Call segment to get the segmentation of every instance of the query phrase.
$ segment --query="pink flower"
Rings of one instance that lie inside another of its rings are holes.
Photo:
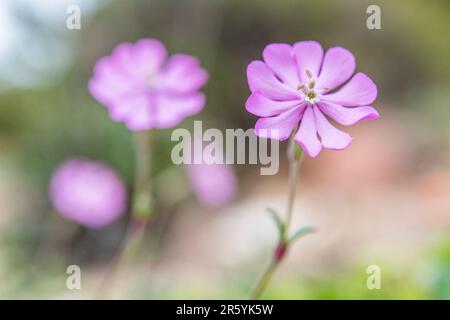
[[[296,43],[292,46],[287,44],[270,44],[264,49],[263,54],[264,61],[252,61],[247,68],[247,74],[249,86],[252,93],[246,102],[246,109],[251,113],[260,117],[256,124],[255,129],[256,134],[262,137],[283,140],[289,138],[292,132],[298,128],[294,137],[295,141],[312,157],[316,157],[323,148],[339,150],[346,148],[350,143],[352,139],[348,134],[334,127],[328,120],[327,116],[342,125],[351,125],[359,121],[378,118],[380,114],[370,105],[377,97],[377,87],[370,78],[362,73],[357,73],[352,77],[355,70],[355,59],[352,53],[341,47],[330,48],[324,56],[322,46],[316,41],[303,41]]]
[[[205,152],[205,145],[202,145],[202,148],[197,149],[195,145],[198,143],[202,144],[202,141],[196,141],[192,144],[192,148],[195,154],[185,155],[185,167],[188,179],[192,190],[197,198],[204,206],[212,208],[220,208],[226,206],[235,198],[238,186],[237,178],[231,165],[221,163],[215,159],[211,153]],[[195,158],[202,159],[198,164],[194,162]],[[223,154],[223,149],[219,152]]]
[[[197,59],[192,56],[181,54],[176,54],[167,59],[167,53],[163,44],[156,39],[143,39],[133,44],[127,43],[119,44],[113,51],[111,55],[101,58],[95,66],[93,76],[89,83],[89,91],[97,100],[108,108],[111,118],[115,121],[123,121],[131,131],[140,131],[155,128],[168,128],[176,126],[185,118],[200,112],[205,103],[205,96],[198,90],[207,82],[208,76],[207,72],[201,68]]]
[[[52,177],[49,190],[50,198],[54,206],[62,216],[91,228],[99,228],[108,224],[115,220],[125,211],[127,199],[126,190],[118,175],[109,167],[99,162],[78,158],[73,158],[63,163],[54,173]]]
[[[233,200],[236,194],[237,184],[237,180],[234,172],[230,165],[222,164],[209,164],[203,163],[201,164],[192,164],[186,165],[187,174],[191,186],[198,200],[207,207],[218,208],[225,206]]]

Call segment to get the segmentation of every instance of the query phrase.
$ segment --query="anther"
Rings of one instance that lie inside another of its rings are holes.
[[[301,90],[306,96],[308,92],[308,91],[305,85],[304,84],[300,84],[297,89],[297,90]]]
[[[308,91],[306,87],[304,85],[301,89],[304,94],[307,95],[308,93]]]

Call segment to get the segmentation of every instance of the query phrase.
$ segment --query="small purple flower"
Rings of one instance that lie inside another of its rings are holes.
[[[95,66],[93,76],[89,83],[89,91],[99,102],[107,107],[111,118],[115,121],[123,121],[131,131],[140,131],[155,128],[168,128],[176,126],[185,118],[193,115],[201,111],[205,103],[205,96],[198,90],[207,83],[208,76],[207,72],[201,68],[199,62],[195,57],[183,54],[176,54],[167,59],[167,53],[163,44],[156,39],[142,39],[135,43],[121,43],[113,51],[111,55],[101,58]]]
[[[223,164],[209,164],[204,163],[200,164],[190,164],[185,166],[190,184],[198,200],[207,207],[218,208],[225,206],[233,200],[236,194],[237,184],[237,180],[234,171],[229,165]]]
[[[251,113],[260,117],[256,124],[255,129],[256,134],[262,137],[283,140],[289,138],[292,132],[298,129],[294,137],[295,141],[312,157],[316,157],[323,148],[339,150],[346,148],[350,143],[352,139],[348,134],[334,127],[328,120],[326,116],[343,125],[351,125],[359,121],[378,118],[380,114],[370,105],[377,97],[377,87],[370,78],[362,73],[357,73],[352,77],[355,70],[355,59],[352,53],[341,47],[330,48],[324,56],[322,46],[316,41],[303,41],[296,43],[292,46],[287,44],[270,44],[264,49],[263,54],[264,61],[254,61],[249,64],[247,71],[248,83],[252,93],[246,102],[246,109]]]
[[[110,223],[119,217],[126,209],[127,196],[125,187],[116,173],[109,167],[102,163],[81,158],[73,158],[62,163],[53,174],[51,181],[49,190],[50,198],[54,206],[62,216],[91,228],[100,228]]]

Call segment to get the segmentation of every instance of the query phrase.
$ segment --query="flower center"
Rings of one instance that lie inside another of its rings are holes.
[[[321,96],[320,92],[321,91],[314,87],[316,82],[312,74],[309,70],[306,70],[306,74],[308,78],[309,79],[307,83],[300,83],[297,89],[299,91],[301,96],[303,100],[311,104],[314,104],[320,101]]]
[[[312,99],[316,98],[316,93],[313,91],[309,91],[307,95],[308,98],[312,100]]]
[[[320,95],[313,89],[309,89],[306,94],[302,93],[302,96],[305,101],[311,104],[312,104],[316,103],[320,101]]]

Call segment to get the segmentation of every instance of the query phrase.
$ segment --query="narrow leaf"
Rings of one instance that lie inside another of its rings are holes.
[[[288,243],[292,243],[293,241],[297,240],[302,237],[311,233],[313,233],[317,231],[318,230],[314,227],[310,226],[306,226],[306,227],[301,228],[298,230],[292,235],[290,237],[288,240]]]
[[[278,214],[275,210],[271,208],[269,208],[265,209],[269,212],[273,220],[277,226],[279,232],[280,238],[281,239],[283,239],[285,232],[285,226],[283,222]]]

